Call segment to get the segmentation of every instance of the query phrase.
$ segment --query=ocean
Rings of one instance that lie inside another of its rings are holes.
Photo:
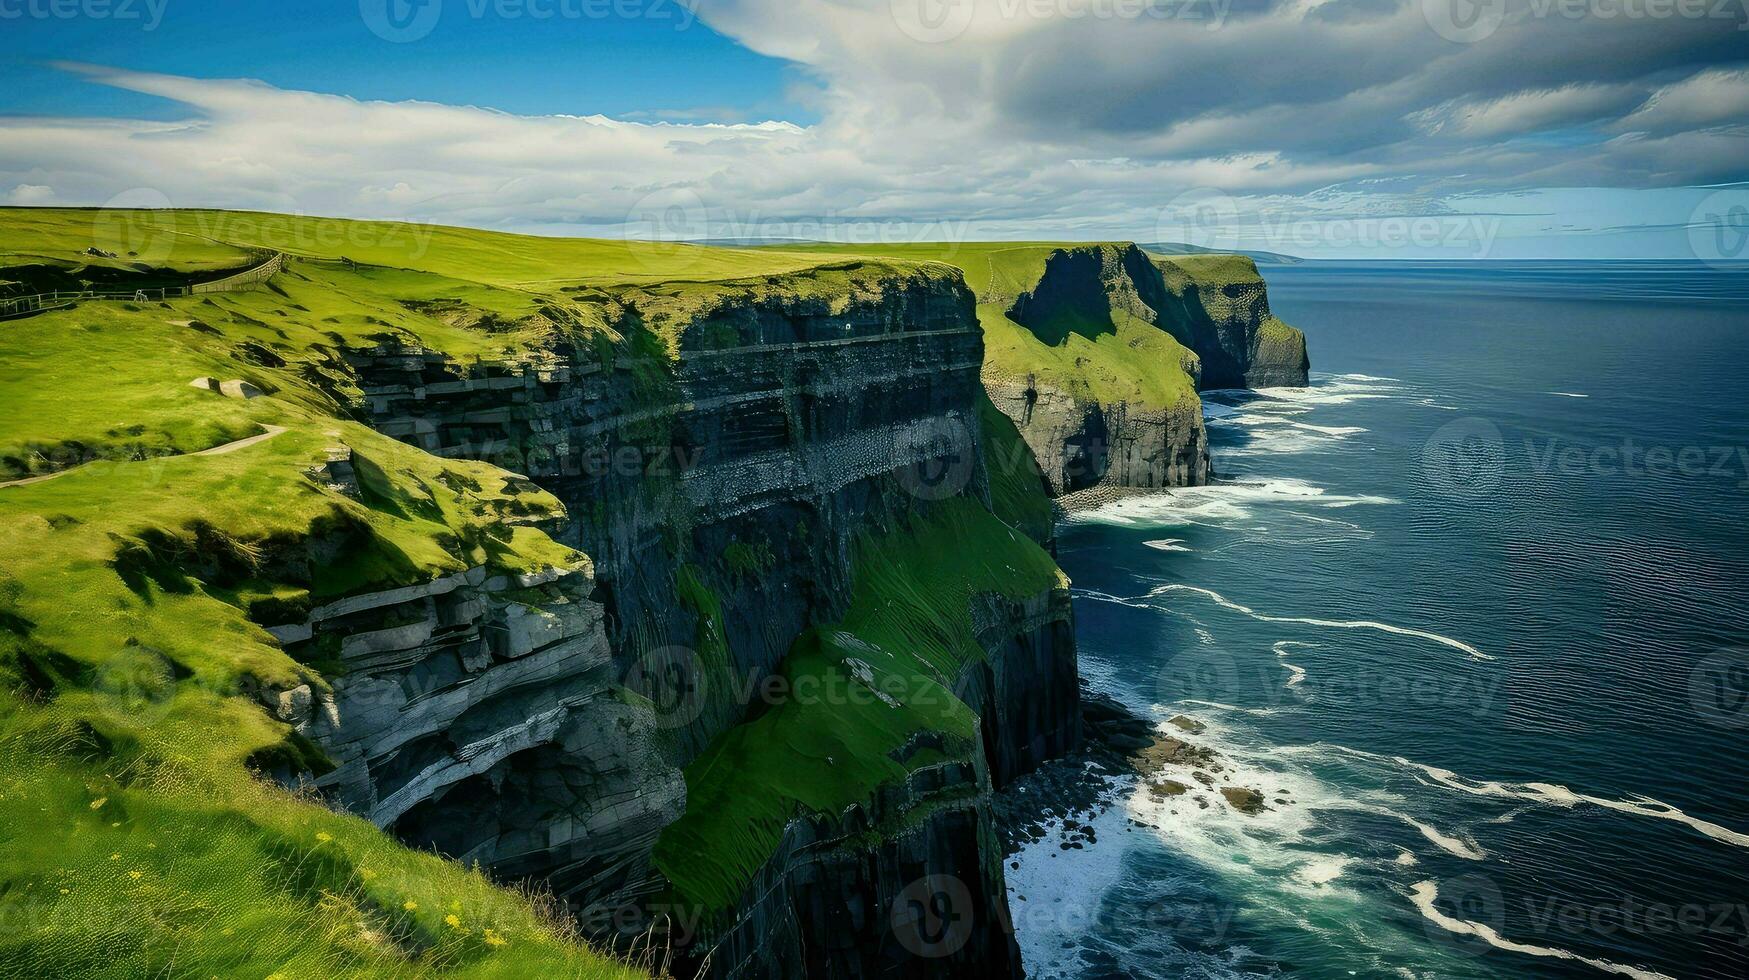
[[[1091,846],[1065,850],[1056,834],[1025,847],[1008,874],[1016,928],[1029,974],[1038,977],[1749,977],[1749,364],[1749,271],[1680,263],[1314,263],[1266,268],[1274,312],[1307,333],[1315,373],[1310,387],[1205,396],[1217,485],[1113,504],[1060,527],[1060,562],[1073,580],[1083,676],[1208,756],[1170,769],[1164,793],[1142,782],[1113,782]],[[1241,814],[1219,790],[1259,789],[1264,810]]]

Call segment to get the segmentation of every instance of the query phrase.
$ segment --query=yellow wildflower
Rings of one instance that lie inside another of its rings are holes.
[[[492,929],[488,928],[484,930],[483,937],[484,941],[490,946],[495,947],[501,947],[507,944],[506,940]]]
[[[444,922],[452,928],[459,929],[461,926],[461,922],[458,916],[452,913],[445,916]]]
[[[411,912],[417,911],[419,905],[415,902],[410,900],[405,902],[403,906],[404,910]]]
[[[131,879],[138,880],[143,876],[143,872],[140,870],[130,870],[128,874]]]
[[[333,839],[331,835],[325,832],[318,832],[316,835],[317,842],[326,843]]]
[[[121,856],[119,852],[111,854],[109,859],[112,861],[117,861]]]

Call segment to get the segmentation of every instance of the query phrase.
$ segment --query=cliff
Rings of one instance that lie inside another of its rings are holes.
[[[960,269],[976,294],[986,350],[981,376],[991,399],[1015,424],[1042,468],[1053,496],[1075,500],[1099,499],[1109,491],[1199,485],[1209,481],[1210,467],[1199,390],[1305,385],[1309,368],[1303,334],[1270,315],[1264,283],[1250,258],[1222,255],[1154,256],[1129,243],[1045,243],[1011,242],[858,247],[856,254],[946,263]],[[832,245],[780,251],[796,254],[852,254]]]
[[[44,847],[38,868],[9,871],[19,889],[72,875],[86,920],[130,922],[113,955],[149,973],[198,932],[243,937],[175,955],[190,968],[269,973],[288,965],[443,972],[501,969],[603,976],[626,968],[580,945],[569,929],[627,954],[665,945],[715,976],[920,973],[1016,976],[990,792],[1079,738],[1067,586],[1051,559],[1043,476],[979,389],[984,340],[962,277],[945,267],[528,239],[439,229],[426,238],[343,222],[352,255],[312,249],[301,219],[197,212],[152,216],[239,250],[300,249],[262,290],[143,303],[87,303],[13,323],[8,363],[40,365],[8,397],[51,404],[83,364],[111,366],[94,397],[55,418],[10,414],[0,445],[15,473],[47,478],[0,489],[0,510],[27,533],[6,544],[6,719],[14,766],[94,827],[113,813],[131,878],[91,855]],[[32,902],[45,925],[0,958],[70,973],[81,954],[51,890]],[[462,865],[553,892],[545,914]],[[146,868],[134,852],[175,826],[188,850]],[[919,902],[962,923],[948,941],[913,913]],[[169,914],[178,893],[208,896],[197,922]],[[76,267],[82,243],[76,213],[55,262]],[[229,848],[196,847],[201,823],[229,829]],[[102,612],[66,608],[69,591]],[[279,924],[245,917],[278,907]]]
[[[0,946],[0,962],[37,973],[76,974],[100,955],[130,972],[362,972],[761,976],[1018,976],[992,794],[1081,741],[1081,713],[1068,585],[1052,559],[1052,494],[1199,483],[1208,477],[1197,384],[1304,382],[1304,338],[1270,316],[1254,267],[1206,259],[1180,266],[1120,244],[935,246],[876,255],[601,242],[228,212],[121,213],[152,261],[89,257],[89,212],[1,212],[29,253],[0,254],[0,280],[158,283],[163,300],[94,301],[8,323],[0,359],[9,383],[0,424],[0,517],[18,531],[0,546],[0,732],[13,828],[47,807],[80,834],[27,848],[1,874],[33,925]],[[249,291],[176,296],[175,283],[244,265],[265,252],[285,254],[283,269]]]

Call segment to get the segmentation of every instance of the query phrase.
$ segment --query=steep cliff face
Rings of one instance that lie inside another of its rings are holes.
[[[1271,315],[1265,283],[1251,258],[1238,255],[1190,255],[1153,258],[1169,298],[1162,306],[1163,324],[1200,355],[1202,363],[1200,386],[1203,390],[1304,386],[1308,381],[1309,363],[1304,334]]]
[[[993,402],[1013,420],[1044,470],[1053,495],[1062,496],[1108,487],[1158,488],[1206,483],[1209,469],[1205,434],[1195,391],[1201,369],[1198,355],[1158,323],[1169,300],[1156,270],[1139,250],[1114,244],[1034,249],[1031,253],[991,255],[991,268],[1003,267],[1010,275],[988,277],[994,290],[980,307],[981,323],[992,342],[982,375]]]
[[[1197,485],[1209,481],[1210,466],[1198,390],[1305,384],[1307,365],[1303,335],[1270,315],[1263,283],[1250,259],[1239,256],[1152,256],[1130,243],[957,243],[949,245],[886,246],[870,250],[883,256],[943,262],[960,268],[977,296],[979,322],[987,341],[982,380],[995,406],[1012,419],[1041,466],[1052,494],[1073,504],[1101,499],[1115,491]]]
[[[376,426],[440,456],[488,459],[524,473],[567,503],[572,521],[550,532],[591,556],[591,566],[519,581],[475,573],[400,594],[369,597],[284,629],[289,650],[331,653],[342,676],[297,725],[339,764],[316,783],[408,842],[552,886],[599,935],[633,937],[656,925],[697,965],[723,976],[909,973],[1017,975],[989,801],[991,789],[1071,747],[1079,736],[1071,614],[1064,582],[1038,543],[992,515],[987,421],[979,417],[982,344],[970,294],[951,270],[852,263],[811,271],[802,278],[586,291],[622,339],[610,349],[559,344],[519,365],[469,365],[403,346],[350,355]],[[941,537],[987,552],[1033,569],[1030,580],[957,565]],[[910,910],[920,891],[964,921],[948,948]],[[777,724],[805,746],[791,759],[744,748],[751,726]],[[893,613],[921,575],[948,605]],[[749,795],[782,804],[745,821],[716,819]],[[1031,463],[1009,428],[998,475]],[[1024,479],[1004,481],[1005,497],[1030,504]],[[840,623],[831,643],[808,639],[825,623]],[[820,768],[804,792],[784,782]],[[1047,536],[1036,516],[1012,518]]]

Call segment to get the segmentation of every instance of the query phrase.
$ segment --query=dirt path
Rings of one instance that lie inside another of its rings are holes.
[[[171,455],[157,458],[161,459],[219,455],[228,453],[266,441],[286,431],[283,427],[262,423],[265,432],[191,453]],[[13,480],[0,483],[0,489],[52,480],[76,471],[91,464],[88,463],[47,474]]]

